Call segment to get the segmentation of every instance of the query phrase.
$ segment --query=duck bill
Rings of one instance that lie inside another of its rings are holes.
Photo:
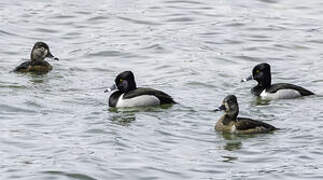
[[[245,82],[248,81],[253,80],[253,76],[251,74],[250,76],[246,78],[241,80],[241,82]]]
[[[214,110],[214,111],[218,112],[216,111],[225,111],[226,110],[225,105],[221,105],[221,106]]]
[[[104,93],[107,93],[112,91],[118,88],[117,87],[115,84],[113,85],[109,88],[104,91]]]
[[[52,55],[50,51],[49,51],[46,57],[49,58],[53,59],[57,61],[59,61],[59,58],[56,57]]]

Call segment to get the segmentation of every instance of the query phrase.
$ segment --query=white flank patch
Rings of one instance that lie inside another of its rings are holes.
[[[235,133],[236,129],[236,126],[234,124],[231,128],[231,133]]]
[[[160,104],[160,100],[156,97],[151,95],[143,95],[135,97],[128,99],[123,99],[124,94],[122,94],[119,98],[117,103],[116,106],[117,107],[132,107],[147,106],[151,106],[158,105]]]
[[[279,90],[275,93],[270,93],[266,92],[266,90],[263,91],[260,95],[260,96],[264,98],[275,99],[286,99],[300,97],[301,95],[297,90],[289,89],[283,89]]]

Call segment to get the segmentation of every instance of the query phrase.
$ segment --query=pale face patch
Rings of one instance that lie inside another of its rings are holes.
[[[46,48],[44,51],[44,56],[42,57],[46,57],[48,53],[48,50]]]
[[[224,104],[227,112],[228,111],[230,110],[230,107],[228,103],[226,101]]]
[[[45,59],[46,55],[47,57],[48,51],[48,50],[43,47],[39,47],[41,48],[34,49],[32,53],[32,59],[37,60],[41,60]]]
[[[232,132],[230,133],[235,133],[236,131],[236,126],[234,125],[232,126],[230,131]]]

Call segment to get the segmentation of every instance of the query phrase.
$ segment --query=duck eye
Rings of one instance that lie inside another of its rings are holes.
[[[259,73],[261,71],[258,69],[257,68],[256,73]]]
[[[124,80],[122,79],[118,80],[121,82]]]

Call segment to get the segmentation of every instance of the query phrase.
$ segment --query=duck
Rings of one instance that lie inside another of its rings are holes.
[[[31,53],[30,60],[24,62],[18,66],[14,69],[14,72],[27,72],[42,73],[46,73],[52,70],[53,68],[46,60],[45,62],[45,58],[51,58],[58,61],[59,59],[51,54],[49,47],[46,43],[42,42],[36,42],[33,47]]]
[[[314,95],[314,93],[309,90],[306,89],[297,85],[286,83],[281,83],[271,84],[271,68],[269,64],[267,63],[260,63],[253,68],[252,73],[248,78],[242,80],[242,82],[245,82],[251,80],[255,80],[259,83],[256,86],[251,89],[251,93],[256,96],[258,96],[267,99],[288,99],[300,97],[305,96]]]
[[[161,91],[150,88],[142,88],[136,86],[135,77],[132,71],[124,71],[117,75],[115,79],[115,83],[109,88],[104,92],[113,92],[109,98],[109,106],[118,108],[131,107],[136,107],[153,106],[167,104],[176,104],[176,103],[171,96]]]
[[[248,118],[238,117],[239,111],[239,107],[237,99],[238,98],[234,95],[228,95],[223,99],[222,104],[219,108],[215,109],[215,111],[223,111],[225,112],[223,116],[218,120],[215,126],[215,130],[218,131],[225,133],[238,134],[248,134],[267,133],[279,129],[269,124],[265,123],[261,121],[255,120]]]

